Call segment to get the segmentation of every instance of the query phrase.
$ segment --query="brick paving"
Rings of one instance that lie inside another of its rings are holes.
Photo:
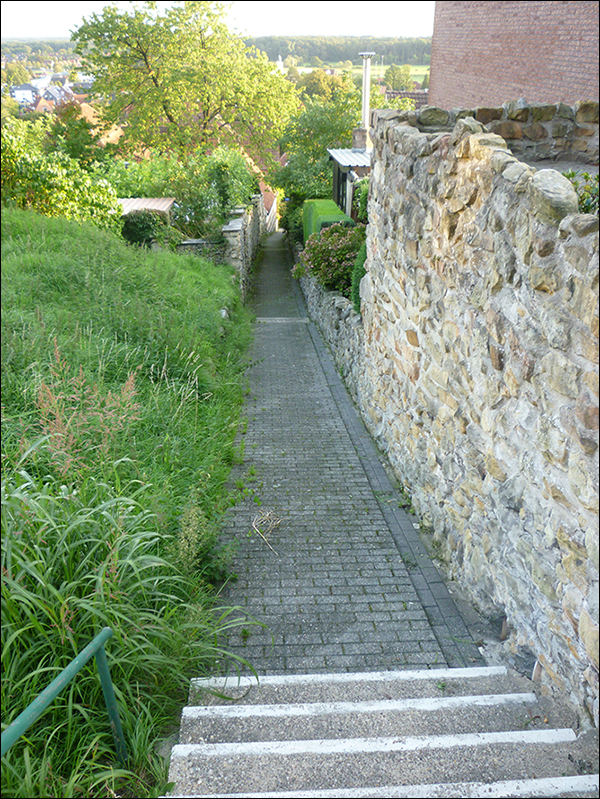
[[[229,512],[222,531],[222,542],[234,544],[233,572],[238,576],[221,591],[224,604],[239,606],[266,627],[244,626],[223,643],[232,651],[249,661],[259,674],[359,671],[470,666],[484,663],[466,625],[419,538],[413,519],[400,506],[401,497],[389,478],[382,458],[367,432],[315,325],[309,320],[299,286],[290,274],[290,258],[281,232],[267,238],[255,273],[251,302],[257,318],[248,376],[249,392],[245,405],[244,462],[231,476],[242,499]]]

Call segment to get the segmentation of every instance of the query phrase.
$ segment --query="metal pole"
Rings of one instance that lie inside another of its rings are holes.
[[[104,647],[102,647],[95,653],[96,661],[100,677],[105,701],[108,713],[118,758],[122,765],[126,766],[128,758],[127,750],[111,678],[107,659]]]
[[[101,680],[103,691],[119,759],[124,765],[127,760],[127,752],[107,662],[104,644],[113,634],[112,630],[106,626],[75,658],[1,734],[1,753],[3,757],[10,748],[40,716],[90,659],[95,655]]]
[[[363,57],[363,73],[362,96],[362,127],[368,130],[369,126],[370,106],[370,72],[371,58],[376,54],[373,52],[363,52],[359,54]]]

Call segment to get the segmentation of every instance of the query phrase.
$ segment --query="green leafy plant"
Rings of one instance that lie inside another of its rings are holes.
[[[360,283],[366,272],[364,264],[366,263],[367,253],[366,240],[361,246],[356,257],[352,273],[351,294],[354,310],[358,313],[360,313]]]
[[[156,239],[163,224],[158,214],[149,210],[132,211],[123,218],[122,233],[123,237],[131,244],[139,246],[150,247],[153,241]]]
[[[120,218],[120,208],[115,191],[106,181],[91,176],[73,159],[61,152],[54,152],[47,155],[39,154],[29,149],[27,138],[21,135],[21,128],[10,121],[2,129],[2,148],[1,161],[2,183],[2,204],[20,208],[29,208],[49,217],[62,217],[79,221],[90,221],[98,226],[117,230]]]
[[[591,214],[599,214],[599,196],[600,178],[598,174],[592,175],[586,172],[569,170],[563,174],[572,182],[578,196],[580,213]]]
[[[293,273],[296,278],[306,275],[314,276],[325,289],[340,291],[344,296],[349,297],[352,279],[352,272],[358,252],[365,239],[366,231],[365,226],[347,227],[341,224],[334,224],[318,233],[310,236],[300,257],[300,261],[294,268]]]
[[[357,220],[365,224],[368,224],[368,205],[369,183],[369,177],[365,177],[358,181],[355,186],[354,203],[357,213]]]

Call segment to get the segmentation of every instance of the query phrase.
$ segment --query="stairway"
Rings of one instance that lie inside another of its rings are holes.
[[[259,686],[249,678],[194,681],[189,704],[183,711],[179,744],[172,748],[169,781],[175,784],[171,797],[332,797],[537,797],[598,797],[598,776],[586,773],[597,766],[597,737],[593,731],[578,737],[574,731],[577,721],[567,710],[534,695],[531,682],[500,667],[414,671],[261,676]],[[224,694],[233,699],[220,698],[209,692]]]

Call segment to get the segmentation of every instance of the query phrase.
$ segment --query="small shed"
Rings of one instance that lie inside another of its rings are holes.
[[[353,185],[357,180],[370,174],[371,166],[371,149],[364,149],[354,148],[350,149],[327,149],[333,164],[333,199],[342,211],[351,216],[352,214],[352,203],[354,192]]]

